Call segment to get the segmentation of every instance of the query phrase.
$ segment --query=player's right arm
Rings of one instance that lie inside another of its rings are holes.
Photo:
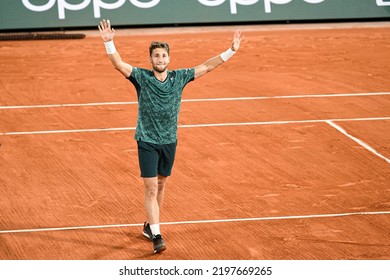
[[[127,78],[130,76],[133,68],[130,64],[124,62],[121,58],[118,52],[116,51],[113,39],[114,39],[115,31],[111,26],[110,21],[108,20],[103,19],[98,27],[99,30],[102,38],[105,44],[107,53],[110,60],[115,69],[117,70],[123,75]]]

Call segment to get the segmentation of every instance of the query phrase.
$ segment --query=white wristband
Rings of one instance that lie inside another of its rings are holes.
[[[111,41],[105,42],[104,42],[106,49],[107,54],[114,54],[116,51],[115,44],[114,46],[114,41],[112,40]]]
[[[221,57],[224,62],[225,62],[233,56],[236,52],[232,50],[231,49],[230,47],[228,50],[220,54]]]

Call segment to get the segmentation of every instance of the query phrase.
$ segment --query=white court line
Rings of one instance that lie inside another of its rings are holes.
[[[343,122],[354,121],[371,121],[386,120],[390,120],[390,117],[375,117],[371,118],[349,118],[341,119],[343,118],[334,119],[312,120],[301,120],[279,121],[251,122],[233,123],[217,123],[203,124],[181,125],[177,126],[180,128],[186,128],[209,127],[239,126],[262,125],[274,125],[293,124],[316,123],[321,123],[331,121]],[[49,134],[70,133],[96,132],[130,131],[135,130],[135,127],[124,127],[120,128],[105,128],[83,129],[59,130],[28,131],[16,132],[6,132],[0,133],[0,136],[21,135]]]
[[[56,130],[38,131],[34,131],[14,132],[10,132],[0,133],[0,136],[13,135],[25,135],[46,134],[53,134],[70,133],[74,133],[95,132],[99,132],[120,131],[128,131],[135,130],[135,127],[123,127],[121,128],[104,128],[84,129],[63,130]]]
[[[374,93],[357,93],[335,94],[328,94],[306,95],[277,96],[246,97],[220,98],[214,98],[192,99],[183,99],[182,102],[204,102],[227,101],[240,101],[257,100],[280,99],[288,99],[311,98],[319,98],[350,97],[369,96],[373,96],[390,95],[390,92],[376,92]],[[0,106],[0,110],[23,109],[46,108],[76,107],[104,106],[119,105],[134,105],[139,103],[136,101],[131,101],[127,102],[107,102],[95,103],[65,104],[58,104],[36,105],[28,105],[6,106]]]
[[[373,148],[361,140],[353,136],[346,132],[347,131],[340,126],[336,124],[332,121],[326,121],[329,125],[333,127],[343,134],[351,139],[363,147],[377,156],[383,159],[387,162],[390,163],[390,159],[389,159],[378,152]]]
[[[124,127],[120,128],[106,128],[86,129],[81,129],[61,130],[57,130],[37,131],[32,131],[14,132],[10,132],[0,133],[0,136],[15,135],[25,135],[46,134],[52,134],[71,133],[75,133],[94,132],[98,132],[127,131],[131,131],[137,129],[134,127]]]
[[[378,212],[353,212],[347,213],[325,214],[302,215],[294,216],[281,216],[250,218],[223,219],[213,220],[182,221],[180,222],[163,222],[159,224],[163,225],[175,225],[190,224],[213,223],[226,223],[237,222],[254,221],[279,220],[302,219],[329,218],[364,215],[389,215],[390,211],[380,211]],[[109,225],[86,226],[70,227],[44,228],[31,229],[1,230],[0,234],[19,233],[29,233],[37,232],[58,231],[75,230],[90,229],[114,228],[125,227],[136,227],[144,225],[142,224],[113,224]]]
[[[79,103],[71,104],[73,103],[67,104],[56,104],[36,105],[27,105],[7,106],[0,106],[0,110],[21,109],[25,109],[46,108],[51,108],[72,107],[79,107],[100,106],[121,105],[131,105],[139,103],[135,101],[132,102],[110,102],[90,103]]]

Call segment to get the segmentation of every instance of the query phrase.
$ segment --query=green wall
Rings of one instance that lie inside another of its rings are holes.
[[[387,18],[390,20],[390,0],[0,0],[0,30],[75,27],[95,27],[102,18],[109,18],[115,26],[119,26],[167,24],[237,22],[285,21],[290,20],[307,20]]]

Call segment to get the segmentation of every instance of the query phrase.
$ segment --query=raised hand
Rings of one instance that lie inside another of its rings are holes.
[[[103,19],[98,27],[99,30],[102,38],[104,42],[112,41],[114,37],[115,33],[115,31],[112,27],[111,29],[111,24],[109,20],[105,21],[107,20]]]
[[[242,34],[243,33],[239,30],[236,30],[234,35],[232,44],[231,48],[233,51],[237,51],[239,49],[240,45],[241,42],[244,37]]]

